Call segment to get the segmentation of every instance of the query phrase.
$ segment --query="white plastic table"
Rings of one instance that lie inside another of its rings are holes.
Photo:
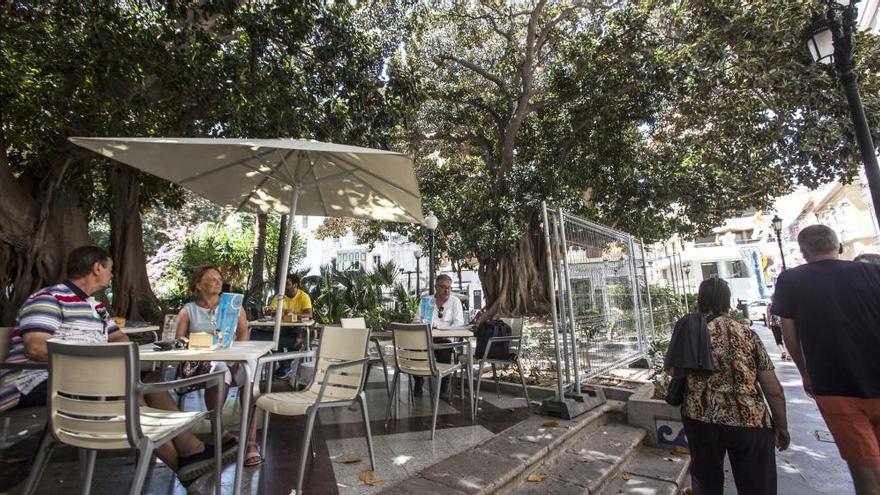
[[[133,327],[121,327],[120,330],[125,334],[131,334],[153,332],[157,332],[161,329],[158,325],[149,325],[151,326]]]
[[[225,361],[240,362],[246,372],[246,379],[244,384],[239,384],[242,403],[239,438],[234,484],[234,494],[239,495],[241,491],[241,485],[247,441],[249,418],[255,378],[254,372],[247,364],[247,360],[255,360],[269,353],[275,346],[273,342],[259,341],[241,341],[233,343],[229,349],[206,350],[183,350],[155,351],[153,344],[147,344],[140,346],[139,356],[142,361]]]
[[[311,327],[315,325],[315,319],[311,319],[307,321],[289,322],[282,321],[281,328],[304,328],[306,333],[305,350],[311,350],[310,346],[311,336]],[[252,328],[258,328],[262,329],[269,328],[274,328],[275,321],[271,319],[269,320],[256,320],[248,322],[248,326]]]

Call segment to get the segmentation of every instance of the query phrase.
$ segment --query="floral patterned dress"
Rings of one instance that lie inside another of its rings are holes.
[[[709,321],[708,328],[715,372],[709,375],[688,374],[685,399],[681,409],[682,415],[693,420],[709,423],[732,426],[765,428],[772,427],[771,419],[763,397],[756,384],[758,371],[774,370],[772,362],[758,335],[752,329],[724,315]]]

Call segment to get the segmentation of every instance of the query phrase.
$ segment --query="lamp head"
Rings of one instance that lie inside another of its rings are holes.
[[[834,45],[833,40],[832,27],[826,15],[823,14],[816,17],[804,32],[803,37],[812,57],[815,62],[825,65],[833,64],[834,58]]]
[[[774,230],[778,232],[782,229],[783,225],[783,221],[778,215],[774,215],[773,219],[771,220]]]
[[[423,254],[421,248],[418,248],[418,247],[413,251],[413,254],[417,260],[418,259],[423,256],[421,255]]]
[[[425,225],[429,230],[433,231],[437,228],[438,224],[438,219],[433,212],[429,212],[428,216],[425,217]]]

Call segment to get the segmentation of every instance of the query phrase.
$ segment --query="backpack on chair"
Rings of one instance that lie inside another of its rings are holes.
[[[482,359],[490,338],[499,337],[509,337],[512,333],[512,329],[507,323],[497,320],[487,320],[480,323],[475,332],[476,341],[475,358]],[[509,341],[494,342],[487,357],[490,359],[507,360],[510,358]]]

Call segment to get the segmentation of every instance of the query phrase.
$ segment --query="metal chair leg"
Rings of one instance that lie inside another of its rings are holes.
[[[515,362],[521,381],[527,408],[530,410],[531,405],[529,397],[528,392],[527,386],[525,381],[522,367],[517,355],[517,359]]]
[[[138,449],[138,457],[135,471],[131,486],[129,491],[130,495],[140,495],[142,492],[149,465],[150,459],[152,456],[154,445],[152,441],[146,438]]]
[[[268,410],[263,410],[262,413],[262,422],[261,420],[262,427],[260,447],[260,453],[264,455],[267,451],[266,449],[268,434],[268,427],[270,418]],[[271,393],[273,384],[274,374],[276,362],[270,362],[268,367],[265,394]],[[255,380],[259,380],[261,377],[255,377]],[[254,418],[257,416],[254,413]],[[296,387],[294,385],[294,392]]]
[[[500,387],[499,381],[497,373],[496,365],[493,361],[491,364],[492,369],[493,377],[496,387],[496,393],[499,398],[501,398]]]
[[[304,479],[306,466],[308,459],[308,454],[310,451],[310,446],[315,419],[318,411],[317,407],[310,407],[307,413],[307,424],[303,439],[303,444],[301,449],[302,457],[298,472],[298,476],[296,486],[296,494],[298,495],[302,493],[302,487]]]
[[[81,491],[81,495],[89,495],[92,483],[96,456],[97,451],[92,449],[79,449],[80,467]]]
[[[371,468],[374,472],[376,468],[372,438],[369,417],[367,406],[366,394],[362,391],[359,395],[360,404],[363,418],[366,435],[368,449],[370,458]]]
[[[480,392],[482,377],[482,371],[484,366],[485,360],[481,359],[478,366],[476,391],[475,392],[473,398],[475,406],[475,409],[479,410],[479,402],[481,398],[480,396]]]
[[[384,357],[380,343],[378,340],[374,340],[375,345],[383,370],[383,376],[385,383],[387,395],[388,394],[389,398],[391,394],[388,376],[388,371],[387,364]]]
[[[222,495],[222,489],[221,477],[222,469],[222,414],[221,415],[222,409],[218,409],[213,412],[212,419],[212,435],[214,440],[215,450],[215,467],[214,471],[215,481],[215,491],[216,495]],[[265,452],[264,450],[260,452]]]
[[[386,407],[385,422],[385,429],[387,430],[392,409],[398,390],[398,385],[400,374],[396,373],[393,379],[392,384],[392,388],[391,397]]]
[[[53,450],[56,445],[47,427],[43,432],[41,442],[23,493],[26,495],[31,495],[35,492]]]
[[[433,442],[435,435],[436,425],[439,408],[440,389],[439,376],[435,376],[431,381],[439,381],[432,386],[433,398],[433,415],[432,420],[431,439]]]

